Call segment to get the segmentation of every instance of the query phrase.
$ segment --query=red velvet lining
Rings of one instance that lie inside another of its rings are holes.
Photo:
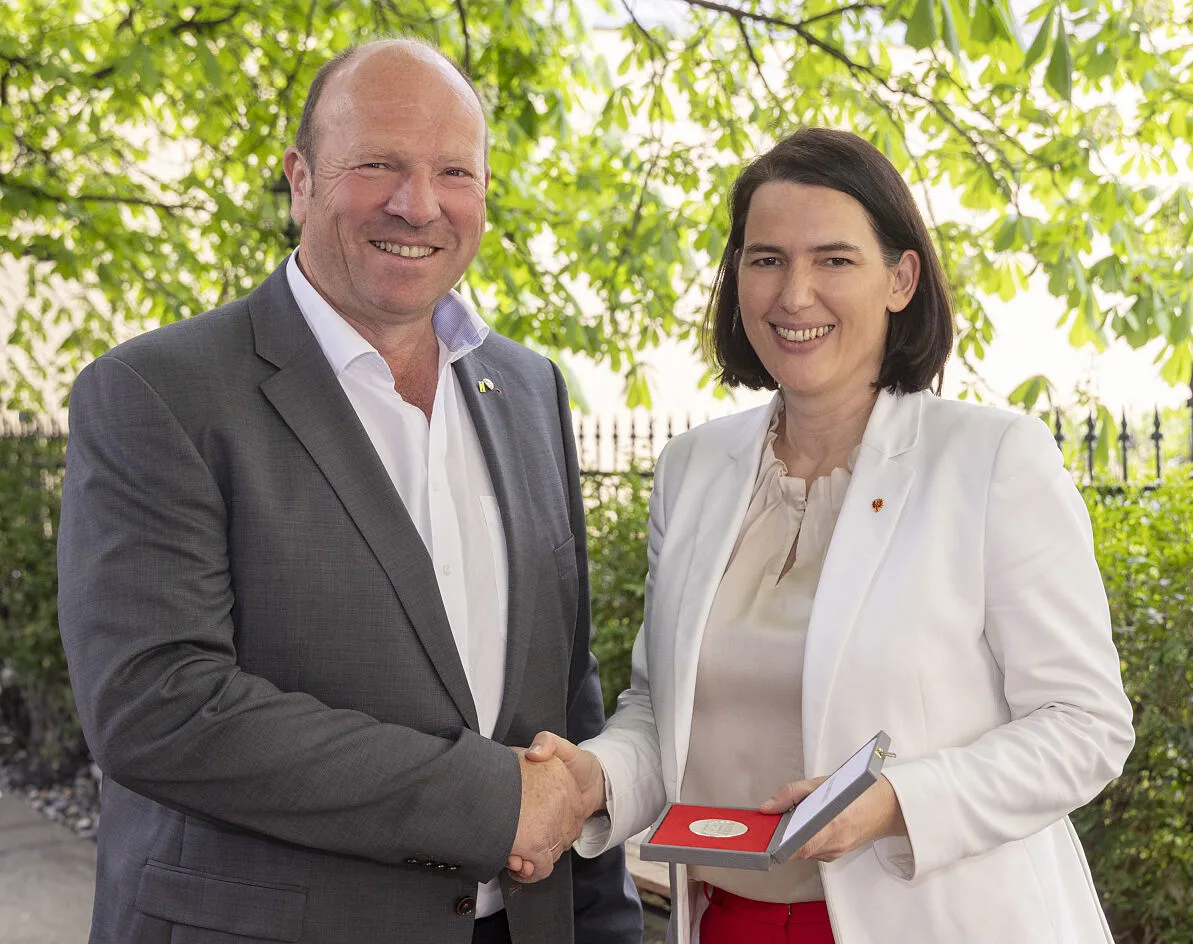
[[[766,852],[782,814],[767,814],[755,810],[674,804],[650,840],[652,845],[718,849],[747,852]],[[688,828],[689,824],[700,819],[730,819],[744,824],[748,829],[744,834],[734,837],[706,837],[698,835]]]

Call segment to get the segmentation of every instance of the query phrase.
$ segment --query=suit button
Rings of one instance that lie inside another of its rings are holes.
[[[438,863],[434,866],[436,871],[443,871],[448,869],[450,867],[444,863]]]
[[[414,857],[409,857],[404,860],[405,864],[413,866],[416,866],[421,864],[419,859]]]
[[[465,917],[472,916],[475,912],[476,900],[472,897],[462,897],[456,904],[455,912],[458,916]]]

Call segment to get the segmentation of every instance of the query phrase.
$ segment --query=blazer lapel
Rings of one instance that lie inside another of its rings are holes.
[[[410,622],[466,724],[475,731],[479,726],[475,707],[438,588],[433,565],[420,536],[349,401],[291,295],[282,265],[249,300],[258,354],[280,369],[262,383],[260,388],[319,467],[387,575]]]
[[[465,404],[477,432],[501,512],[506,541],[508,565],[508,609],[505,674],[502,702],[492,737],[500,742],[507,733],[519,703],[518,699],[534,630],[526,610],[528,601],[534,600],[539,574],[534,562],[534,550],[550,543],[535,526],[530,488],[520,456],[516,403],[522,392],[508,388],[502,374],[479,349],[456,361],[453,367],[460,382]]]
[[[690,739],[696,679],[703,635],[719,584],[727,566],[750,502],[766,431],[778,404],[777,396],[770,406],[748,413],[705,480],[689,491],[693,496],[697,525],[690,541],[684,543],[689,554],[687,566],[674,567],[669,571],[686,573],[675,611],[674,677],[676,732],[676,791],[682,784]],[[683,520],[684,510],[680,509],[676,515],[677,522]]]
[[[871,414],[845,499],[826,556],[811,613],[805,649],[803,680],[803,728],[807,777],[822,772],[820,762],[821,734],[839,665],[862,606],[896,528],[916,473],[912,465],[898,458],[917,441],[923,393],[899,396],[882,392]]]

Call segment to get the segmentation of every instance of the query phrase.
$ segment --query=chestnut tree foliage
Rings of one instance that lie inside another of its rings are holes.
[[[982,300],[1014,297],[1035,277],[1060,299],[1072,343],[1100,345],[1117,335],[1136,345],[1163,338],[1162,370],[1171,383],[1188,379],[1193,363],[1193,270],[1189,140],[1193,125],[1193,49],[1188,0],[888,0],[273,0],[4,0],[0,15],[0,328],[8,339],[0,407],[56,407],[72,370],[133,330],[191,315],[245,292],[277,264],[293,244],[280,156],[294,135],[305,89],[321,61],[346,44],[397,33],[424,35],[462,63],[477,80],[490,117],[492,172],[488,232],[464,286],[499,331],[551,353],[584,352],[625,373],[630,404],[649,402],[649,384],[635,354],[664,337],[693,337],[725,232],[727,188],[744,161],[801,124],[852,129],[881,147],[912,183],[935,231],[959,309],[961,362],[976,369],[995,331]],[[1047,389],[1039,380],[1018,392],[1024,400]]]

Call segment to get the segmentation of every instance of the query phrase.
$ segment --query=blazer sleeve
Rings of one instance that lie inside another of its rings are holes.
[[[648,570],[645,587],[644,620],[633,646],[630,687],[619,695],[616,711],[601,734],[581,745],[595,755],[601,763],[606,779],[607,815],[590,818],[575,848],[584,856],[594,855],[613,844],[621,843],[651,824],[666,802],[660,743],[652,704],[649,656],[656,572],[665,532],[665,484],[671,443],[658,457],[650,503],[648,534]]]
[[[579,583],[569,686],[566,736],[573,741],[580,741],[601,732],[605,719],[597,661],[590,650],[591,620],[585,517],[580,472],[572,428],[569,401],[565,383],[557,367],[553,364],[555,376],[569,500],[569,511],[576,552]],[[574,928],[575,941],[590,944],[637,944],[642,938],[643,922],[640,898],[625,865],[624,847],[616,845],[594,858],[583,858],[571,852]]]
[[[75,385],[70,404],[70,431],[59,538],[59,619],[74,691],[88,743],[99,765],[115,782],[168,807],[313,848],[395,864],[411,856],[433,858],[480,882],[502,870],[515,835],[520,804],[520,773],[514,752],[464,728],[442,737],[379,721],[357,710],[334,709],[301,691],[284,691],[238,667],[233,616],[235,600],[226,534],[230,510],[200,451],[157,392],[129,365],[109,354],[86,368]],[[460,810],[474,811],[468,829],[451,828]]]
[[[1007,426],[994,459],[984,523],[985,639],[1004,676],[1003,689],[1009,720],[963,747],[946,749],[887,769],[907,825],[912,855],[907,856],[906,841],[881,840],[875,848],[886,869],[907,880],[1041,830],[1095,797],[1120,772],[1133,743],[1132,708],[1123,690],[1106,597],[1095,557],[1089,515],[1047,427],[1034,417],[1020,417]]]

